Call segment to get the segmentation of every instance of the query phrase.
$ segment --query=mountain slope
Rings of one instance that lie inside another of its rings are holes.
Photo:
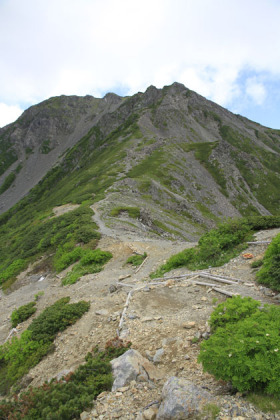
[[[225,217],[256,214],[275,214],[279,212],[280,148],[280,131],[263,127],[240,116],[235,115],[189,90],[179,83],[160,89],[151,86],[145,93],[139,93],[131,97],[121,98],[111,94],[100,100],[91,97],[79,98],[68,97],[55,98],[31,108],[15,123],[1,130],[1,145],[10,140],[12,146],[6,150],[11,154],[4,159],[10,163],[13,149],[18,155],[28,148],[35,150],[17,174],[19,159],[12,164],[2,176],[2,180],[14,169],[16,178],[1,196],[2,210],[7,209],[39,181],[49,168],[54,167],[20,204],[20,209],[31,203],[39,210],[70,202],[99,201],[98,208],[106,223],[114,228],[153,236],[157,235],[175,238],[193,239]],[[132,206],[139,210],[136,219],[130,218],[125,210]],[[27,182],[28,175],[24,176],[24,167],[33,181]]]

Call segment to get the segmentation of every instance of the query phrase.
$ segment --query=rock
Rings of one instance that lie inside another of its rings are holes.
[[[150,292],[150,288],[151,287],[147,286],[142,289],[144,292]]]
[[[185,355],[184,358],[186,360],[190,360],[190,356],[189,355]]]
[[[119,357],[111,361],[113,376],[115,379],[112,387],[112,391],[114,391],[121,387],[128,385],[131,381],[135,380],[139,382],[147,381],[152,381],[160,379],[161,375],[157,368],[149,361],[145,358],[137,351],[132,348]]]
[[[96,315],[107,316],[108,316],[109,313],[107,309],[99,309],[101,310],[96,310],[95,313]]]
[[[182,327],[186,329],[191,329],[195,327],[196,325],[196,323],[194,322],[186,322],[188,323],[184,323],[183,322]]]
[[[157,350],[153,358],[153,362],[156,364],[160,363],[161,359],[164,354],[164,350],[165,349],[161,348]]]
[[[71,371],[72,370],[65,369],[63,370],[56,375],[56,378],[59,382],[62,378],[63,377],[64,377],[68,375]]]
[[[120,281],[130,277],[132,276],[129,274],[127,275],[123,275],[119,276],[118,280]]]
[[[83,411],[80,415],[80,419],[83,420],[90,420],[91,418],[91,416],[89,412],[84,411],[84,413]]]
[[[145,355],[149,361],[153,361],[153,357],[150,351],[148,350],[146,350],[145,353]]]
[[[162,395],[163,400],[159,408],[156,418],[162,420],[171,420],[193,418],[201,413],[204,406],[213,400],[212,396],[208,392],[189,381],[181,378],[173,377],[168,379],[163,388]]]
[[[157,411],[158,413],[158,408],[156,407],[150,407],[144,411],[143,414],[143,418],[146,420],[152,420],[156,419]]]
[[[117,291],[117,287],[116,286],[112,284],[112,285],[109,286],[109,291],[111,294]]]
[[[137,319],[140,317],[138,315],[134,314],[129,314],[128,317],[128,319],[133,320]]]
[[[153,321],[153,318],[151,317],[143,317],[141,321],[144,322],[149,322]]]

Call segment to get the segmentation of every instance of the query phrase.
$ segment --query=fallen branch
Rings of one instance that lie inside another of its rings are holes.
[[[135,272],[135,274],[142,268],[146,261],[147,261],[148,257],[146,257],[141,264],[137,269]]]
[[[12,328],[12,329],[9,334],[7,338],[5,339],[4,343],[8,341],[8,340],[14,333],[17,334],[18,332],[19,331],[15,328]]]
[[[215,287],[215,288],[212,289],[220,293],[230,297],[238,295],[239,294],[228,292],[229,291],[225,291],[221,289]]]
[[[123,287],[132,287],[132,288],[136,285],[130,284],[129,284],[117,282],[116,284]]]
[[[219,282],[227,284],[239,284],[236,281],[228,280],[221,277],[215,276],[209,274],[205,274],[201,273],[198,275],[203,278],[208,278],[216,281]]]
[[[265,241],[259,241],[247,242],[247,244],[252,245],[260,245],[265,244],[269,244],[272,242],[269,240]]]
[[[236,278],[223,275],[222,276],[217,274],[213,274],[209,273],[207,271],[202,273],[204,274],[208,275],[206,274],[214,275],[216,277],[220,278],[234,281],[239,282],[243,282],[243,280]]]
[[[200,273],[200,271],[196,271],[198,272],[193,272],[178,276],[174,276],[158,278],[153,279],[153,281],[157,282],[157,281],[159,282],[163,280],[167,280],[174,279],[174,280],[181,279],[186,277],[190,277],[195,275],[199,275]],[[203,271],[203,273],[207,274],[207,272]]]

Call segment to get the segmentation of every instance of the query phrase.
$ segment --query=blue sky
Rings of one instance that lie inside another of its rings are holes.
[[[232,111],[269,127],[280,129],[280,0],[67,0],[0,0],[0,127],[16,119],[24,109],[52,96],[63,95],[83,95],[90,94],[100,98],[110,90],[125,96],[144,90],[152,84],[159,88],[177,81]]]

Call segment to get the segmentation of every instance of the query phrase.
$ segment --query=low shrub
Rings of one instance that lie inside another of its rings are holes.
[[[251,263],[251,267],[253,268],[257,268],[263,265],[263,260],[259,259],[261,260],[254,261]]]
[[[146,251],[144,254],[136,255],[134,255],[128,258],[126,262],[126,264],[130,264],[136,267],[141,265],[144,260],[146,259],[147,255]]]
[[[51,382],[37,388],[30,388],[18,397],[17,396],[12,400],[4,400],[0,402],[0,408],[3,418],[15,419],[19,418],[30,419],[50,419],[55,420],[79,418],[81,412],[88,408],[92,407],[93,401],[100,393],[111,389],[113,381],[110,360],[124,353],[127,349],[125,346],[120,348],[108,348],[102,352],[88,353],[85,359],[85,364],[79,366],[75,372],[69,374],[59,381],[54,379]]]
[[[280,234],[278,234],[273,240],[266,250],[263,260],[263,264],[261,269],[257,274],[257,281],[268,286],[269,287],[275,290],[280,291]]]
[[[80,259],[83,251],[81,247],[78,246],[76,247],[70,251],[68,251],[66,247],[66,250],[65,247],[61,247],[57,252],[54,258],[53,265],[55,269],[58,273],[62,271],[66,268]]]
[[[83,301],[73,304],[69,304],[70,297],[59,299],[51,306],[47,308],[36,318],[32,322],[26,331],[23,332],[20,338],[14,337],[11,341],[6,343],[0,347],[0,395],[6,394],[12,385],[16,382],[42,359],[52,348],[52,343],[57,333],[65,329],[77,321],[89,308],[90,303]]]
[[[137,207],[122,206],[118,206],[118,207],[113,208],[110,213],[111,216],[115,217],[124,212],[127,212],[129,216],[130,217],[136,219],[140,218],[140,209]]]
[[[254,302],[247,298],[234,298],[234,302],[232,306],[226,301],[226,311],[218,312],[220,306],[219,304],[211,317],[211,322],[214,327],[214,332],[208,340],[202,343],[198,361],[202,363],[204,369],[215,376],[216,378],[231,382],[235,389],[241,392],[248,391],[259,391],[269,394],[280,395],[280,339],[279,332],[280,308],[272,305],[266,305],[262,310],[258,308],[259,302]],[[239,302],[242,310],[238,310]]]
[[[280,216],[256,216],[252,217],[231,220],[221,224],[215,229],[213,229],[201,236],[197,247],[185,250],[173,256],[155,272],[150,275],[151,278],[163,276],[167,272],[180,267],[185,266],[191,270],[204,269],[210,266],[220,266],[226,263],[231,259],[235,257],[243,250],[247,248],[247,243],[252,237],[254,231],[276,227],[280,227]]]
[[[35,313],[37,308],[34,306],[36,306],[36,302],[31,302],[27,304],[22,306],[12,312],[11,317],[12,327],[14,328],[20,323],[28,319],[31,315]]]
[[[244,319],[250,316],[257,311],[260,305],[260,302],[255,300],[250,297],[243,298],[239,295],[229,299],[224,302],[219,304],[212,313],[210,319],[209,323],[213,332],[219,327],[224,327],[228,324],[232,324]]]
[[[82,249],[82,256],[78,264],[74,266],[72,270],[62,279],[62,285],[67,285],[76,283],[83,275],[96,273],[101,271],[105,263],[109,261],[112,257],[111,253],[107,251],[103,251],[99,249],[94,250],[86,249]]]

